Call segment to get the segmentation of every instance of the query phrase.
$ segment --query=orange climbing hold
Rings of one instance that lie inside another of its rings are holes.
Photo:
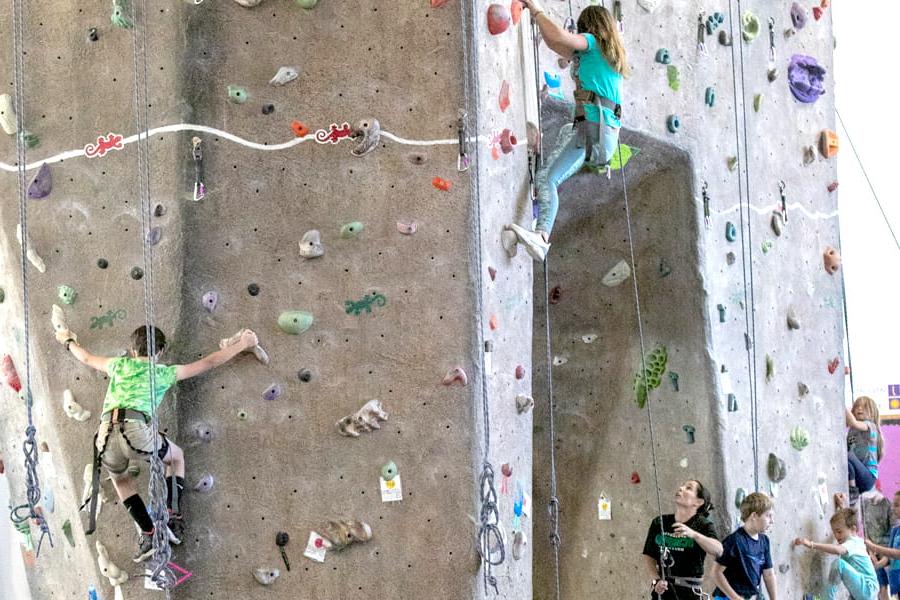
[[[17,371],[10,355],[6,354],[3,358],[2,365],[2,373],[7,384],[18,394],[21,390],[21,383]]]
[[[513,26],[519,24],[524,6],[520,0],[512,0],[510,7],[511,18]]]
[[[436,189],[447,192],[451,191],[452,184],[451,182],[440,177],[434,177],[432,180],[432,184]]]
[[[298,137],[304,137],[309,134],[309,128],[301,122],[296,120],[291,122],[291,127],[294,133]]]
[[[441,7],[446,4],[449,0],[430,0],[430,6],[433,8],[437,8]]]
[[[492,315],[489,320],[489,326],[491,330],[497,330],[498,326],[498,319],[496,315]]]
[[[834,156],[838,153],[839,145],[838,137],[836,132],[831,130],[826,129],[821,132],[819,143],[819,150],[823,157],[830,158]]]

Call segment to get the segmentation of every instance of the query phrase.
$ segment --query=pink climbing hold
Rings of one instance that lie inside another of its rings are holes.
[[[498,317],[495,315],[491,315],[490,319],[489,320],[489,326],[492,331],[497,330],[499,326]]]
[[[411,235],[417,232],[417,224],[414,222],[405,223],[397,221],[397,229],[401,234],[406,235]]]
[[[488,8],[487,20],[489,32],[493,35],[498,35],[503,33],[509,28],[511,20],[511,15],[509,10],[504,5],[498,4],[491,4]]]
[[[501,112],[505,112],[510,104],[509,93],[509,82],[504,79],[500,87],[499,100],[499,107]]]
[[[517,365],[515,369],[515,377],[518,381],[519,380],[523,379],[525,376],[525,369],[523,365]]]
[[[830,361],[827,366],[829,374],[834,374],[837,369],[839,365],[840,361],[839,357],[835,357]]]
[[[450,386],[457,382],[461,386],[466,386],[468,382],[467,376],[462,367],[456,367],[447,372],[442,381],[442,384],[446,386]]]
[[[503,153],[507,154],[511,153],[514,149],[517,143],[517,139],[515,135],[508,129],[504,129],[500,136],[500,147]]]

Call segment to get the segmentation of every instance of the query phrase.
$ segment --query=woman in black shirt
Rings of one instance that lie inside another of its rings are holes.
[[[715,558],[722,554],[723,549],[713,524],[708,518],[709,512],[713,508],[708,490],[697,480],[689,480],[680,485],[675,495],[675,513],[662,515],[662,529],[659,516],[653,520],[648,531],[643,551],[647,571],[651,576],[651,598],[662,600],[694,600],[699,597],[704,570],[704,561],[707,554]],[[660,560],[665,560],[665,577],[660,566]]]

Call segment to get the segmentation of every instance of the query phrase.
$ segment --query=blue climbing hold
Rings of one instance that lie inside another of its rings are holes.
[[[714,106],[716,96],[714,87],[711,86],[706,88],[705,93],[705,103],[709,108]]]
[[[680,128],[680,120],[678,116],[673,114],[668,117],[666,122],[668,131],[673,134],[677,132]]]
[[[662,64],[668,64],[672,61],[668,50],[664,48],[660,48],[656,53],[655,58],[656,62]]]
[[[730,242],[734,242],[737,236],[736,232],[736,228],[734,224],[730,221],[726,223],[726,230],[725,232],[726,240]]]

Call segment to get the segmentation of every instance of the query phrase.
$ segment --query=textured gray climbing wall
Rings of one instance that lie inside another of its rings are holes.
[[[530,389],[530,264],[522,258],[511,264],[499,246],[499,229],[525,202],[525,183],[508,184],[526,161],[522,147],[495,160],[486,140],[478,143],[479,160],[467,174],[457,174],[457,110],[466,104],[460,22],[469,16],[457,2],[432,8],[428,2],[360,3],[321,2],[311,10],[274,0],[249,9],[224,1],[152,6],[147,21],[150,126],[194,123],[221,131],[161,131],[150,139],[153,203],[165,207],[150,223],[162,229],[153,260],[155,320],[169,338],[168,360],[185,363],[213,350],[242,326],[256,330],[272,361],[266,367],[247,354],[199,379],[181,384],[167,402],[162,425],[186,450],[188,535],[173,560],[194,575],[173,592],[175,597],[254,597],[263,592],[251,573],[256,567],[281,568],[281,577],[264,593],[273,597],[369,598],[484,595],[474,543],[478,518],[477,482],[484,452],[480,370],[482,339],[492,342],[490,372],[491,453],[507,545],[507,562],[493,571],[506,598],[530,597],[530,546],[517,561],[511,555],[513,494],[501,492],[501,463],[514,469],[508,488],[531,492],[530,414],[517,415],[515,396]],[[29,573],[35,598],[82,597],[89,582],[112,594],[96,567],[93,539],[103,540],[114,563],[135,575],[133,526],[109,488],[95,538],[85,538],[77,508],[106,380],[71,360],[52,338],[48,315],[59,284],[71,284],[79,294],[65,314],[83,344],[99,355],[123,351],[132,328],[143,322],[142,280],[131,279],[131,268],[142,265],[136,174],[137,144],[125,142],[124,148],[93,159],[79,156],[51,165],[54,187],[48,199],[28,202],[28,234],[47,267],[42,275],[28,265],[34,382],[39,439],[51,448],[41,465],[43,486],[55,492],[55,512],[47,514],[57,547],[46,547]],[[133,134],[131,32],[111,25],[108,5],[28,3],[25,126],[42,140],[28,155],[30,163],[95,142],[100,134]],[[2,185],[3,349],[23,368],[15,174],[5,173]],[[308,534],[343,516],[367,521],[375,534],[372,542],[329,555],[322,566],[302,556]],[[524,133],[523,83],[515,68],[508,67],[515,104],[501,114],[495,98],[469,84],[469,111],[478,106],[480,129],[501,125]],[[339,125],[373,118],[399,138],[452,141],[415,146],[383,138],[371,154],[354,158]],[[3,400],[18,409],[3,412],[3,454],[20,501],[23,478],[18,459],[25,412],[8,389]],[[379,430],[352,438],[341,436],[335,423],[376,397],[390,416]],[[510,66],[521,51],[515,28],[504,39],[488,37],[481,8],[472,51]],[[379,490],[380,467],[393,459],[402,478],[402,502],[382,503]],[[294,337],[278,328],[279,314],[290,309],[310,312],[312,328]],[[484,261],[480,269],[473,249],[479,220],[470,205],[477,184],[481,184]],[[61,410],[64,388],[94,415],[86,422],[71,421]],[[192,136],[201,137],[205,197],[196,201]],[[309,230],[319,230],[324,256],[304,259],[297,244]],[[274,540],[277,531],[288,531],[291,572],[286,572]],[[299,77],[281,87],[268,84],[281,66],[298,66]],[[159,597],[133,578],[123,588],[128,598]],[[459,366],[468,376],[468,386],[440,385],[444,375]],[[266,148],[292,140],[300,124],[310,128],[310,139],[280,150]],[[485,287],[483,337],[474,318],[479,285]],[[3,162],[15,164],[14,136],[4,136]],[[315,144],[314,133],[326,137],[334,121],[334,144]],[[74,548],[60,532],[66,519],[73,525]],[[4,52],[2,65],[12,94],[12,64]],[[4,39],[11,39],[9,17],[3,16]],[[259,144],[253,149],[221,132]],[[530,518],[520,526],[530,536]]]
[[[704,38],[707,52],[697,52],[697,3],[645,3],[653,12],[624,3],[625,38],[634,72],[627,82],[623,141],[642,150],[627,166],[645,351],[664,345],[668,351],[668,371],[650,397],[659,479],[653,473],[647,412],[636,406],[631,382],[640,369],[639,337],[631,277],[616,287],[605,287],[600,280],[629,253],[620,173],[615,171],[611,180],[583,173],[561,187],[562,207],[550,253],[550,287],[560,286],[559,303],[550,305],[553,354],[568,361],[553,367],[557,421],[556,442],[562,512],[562,588],[564,598],[603,596],[634,599],[646,597],[649,584],[640,557],[648,525],[657,512],[657,488],[664,513],[672,512],[675,487],[686,478],[697,478],[713,490],[717,524],[723,535],[736,527],[736,491],[758,489],[776,496],[776,521],[771,534],[781,597],[819,593],[826,561],[792,550],[789,542],[798,534],[827,539],[830,499],[820,504],[820,481],[829,494],[846,488],[842,410],[843,380],[840,273],[827,274],[821,258],[826,246],[837,246],[836,194],[826,188],[835,178],[835,162],[816,155],[804,165],[804,148],[817,145],[820,130],[834,127],[830,93],[811,105],[796,102],[787,85],[788,60],[793,53],[813,55],[829,71],[824,83],[832,90],[830,10],[816,21],[807,7],[807,27],[794,31],[787,3],[758,1],[751,7],[761,22],[761,34],[751,42],[736,42],[738,111],[735,119],[731,49],[717,42],[723,28],[739,41],[738,15],[731,29],[728,4],[698,6],[709,14],[722,11],[725,22]],[[539,516],[546,505],[549,469],[543,338],[535,334],[535,503]],[[555,598],[552,562],[546,518],[535,521],[535,565],[535,598]],[[788,219],[779,238],[771,227],[773,211],[780,208],[779,180],[785,181]],[[785,460],[788,477],[775,488],[765,472],[769,452]],[[676,92],[668,86],[667,67],[654,61],[658,50],[666,47],[681,84]],[[768,17],[774,18],[777,78],[769,82]],[[545,139],[553,140],[562,118],[554,106],[545,107]],[[544,289],[535,285],[535,333],[543,328]],[[810,431],[810,446],[798,451],[789,442],[795,426]],[[597,503],[602,493],[611,501],[612,521],[599,521]],[[730,172],[727,158],[738,155],[735,126],[741,139],[741,166]],[[552,75],[560,70],[544,48],[541,67]],[[798,330],[788,329],[787,314],[792,307],[801,322]],[[705,222],[702,187],[708,181],[709,227]],[[666,130],[670,115],[677,115],[681,126],[675,134]],[[750,158],[743,157],[744,105]],[[567,8],[552,3],[548,8],[562,21]],[[774,359],[774,373],[766,379],[766,354]],[[705,105],[707,87],[715,88],[714,106]],[[735,242],[726,240],[727,222],[735,224]],[[729,412],[728,393],[734,392],[737,411]],[[693,427],[695,443],[689,444],[685,427]],[[801,381],[811,390],[805,396],[797,391]],[[678,375],[678,392],[668,374]],[[827,363],[840,358],[832,374]],[[730,377],[718,376],[723,363]],[[753,345],[748,352],[745,331]]]

